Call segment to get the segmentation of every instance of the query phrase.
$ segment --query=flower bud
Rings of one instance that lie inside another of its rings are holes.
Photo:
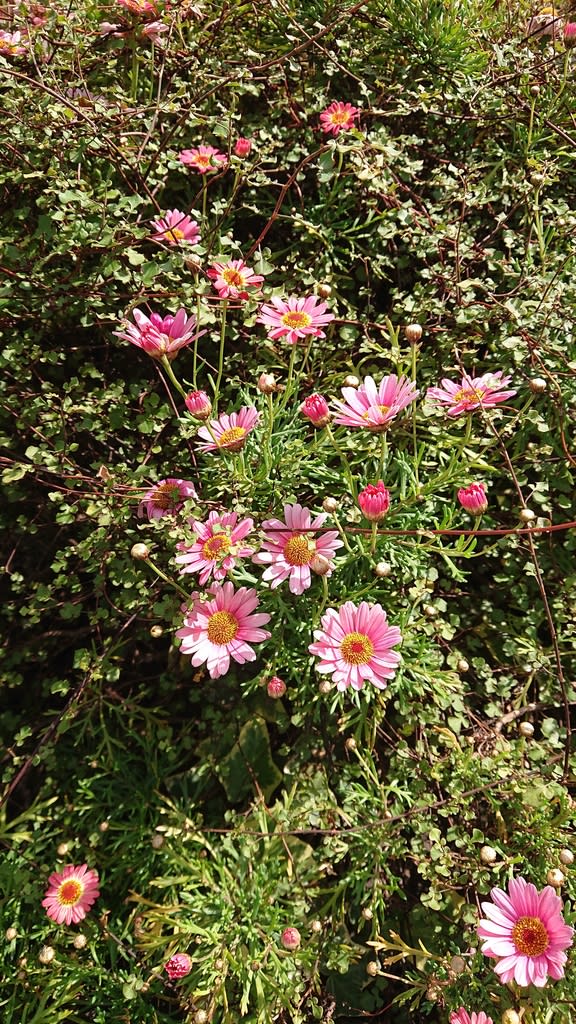
[[[423,613],[429,618],[434,618],[437,616],[438,612],[436,608],[432,605],[428,604],[423,606]]]
[[[571,866],[574,861],[574,854],[569,848],[565,848],[560,851],[559,859],[562,864],[566,866]]]
[[[210,418],[212,411],[212,404],[207,394],[203,391],[194,391],[189,393],[185,399],[185,406],[194,418],[201,421],[205,421]]]
[[[375,961],[369,961],[366,966],[366,972],[369,976],[373,977],[377,976],[380,972],[380,964]]]
[[[385,578],[391,574],[392,570],[392,567],[389,562],[381,561],[374,566],[374,572],[378,577]]]
[[[460,956],[456,955],[451,958],[450,964],[450,969],[454,975],[458,975],[462,974],[466,969],[466,961]]]
[[[465,658],[460,658],[457,663],[457,671],[462,674],[468,673],[470,667],[468,662]]]
[[[518,731],[520,735],[526,738],[531,738],[534,734],[534,727],[531,723],[527,721],[519,722]]]
[[[317,551],[310,560],[309,567],[314,573],[320,576],[324,576],[329,574],[331,570],[331,564],[329,560]]]
[[[372,909],[368,907],[364,907],[361,912],[361,915],[365,921],[370,921],[373,919],[373,913]]]
[[[267,683],[267,692],[268,696],[274,699],[279,699],[286,693],[286,684],[282,679],[274,675]]]
[[[277,390],[277,383],[273,374],[267,373],[262,373],[259,378],[257,383],[257,387],[260,392],[264,394],[274,394]]]
[[[350,374],[345,377],[343,382],[343,386],[347,387],[358,388],[360,385],[360,379],[356,375]]]
[[[481,848],[480,853],[480,859],[484,864],[489,865],[493,864],[498,858],[498,853],[493,847],[485,845]]]
[[[540,377],[536,377],[528,380],[528,385],[531,392],[535,394],[539,394],[544,393],[547,389],[548,384],[544,378]]]
[[[560,888],[564,883],[566,879],[564,874],[559,868],[555,868],[549,870],[546,877],[547,884],[555,888]]]
[[[503,1012],[501,1019],[502,1024],[521,1024],[521,1019],[519,1014],[512,1008],[509,1008]]]
[[[465,488],[459,489],[457,493],[458,501],[463,508],[470,513],[476,516],[482,515],[487,510],[488,506],[485,490],[485,484],[481,482],[471,484]]]
[[[58,845],[57,850],[58,857],[62,857],[66,856],[69,850],[69,844],[65,842]]]
[[[201,1009],[196,1011],[193,1018],[194,1024],[207,1024],[209,1018],[208,1014],[205,1010]]]
[[[150,551],[147,545],[141,542],[133,545],[131,549],[131,557],[136,560],[147,560],[150,556]]]
[[[317,284],[316,289],[317,294],[323,299],[326,299],[330,297],[332,293],[332,288],[329,284],[321,282]]]
[[[164,969],[171,980],[179,979],[189,974],[192,968],[192,961],[188,954],[183,953],[179,953],[172,956],[165,965]]]
[[[563,34],[564,44],[567,49],[572,48],[576,46],[576,23],[572,22],[567,22],[564,26]]]
[[[318,687],[319,691],[322,695],[326,695],[330,693],[332,689],[332,685],[329,680],[324,679],[320,682]]]
[[[295,951],[300,946],[301,940],[301,936],[298,930],[293,927],[288,927],[282,932],[281,939],[281,943],[284,948],[289,951]]]
[[[357,740],[353,737],[348,737],[345,742],[345,746],[348,751],[355,751],[357,748]]]
[[[311,924],[311,930],[313,934],[320,934],[323,930],[323,926],[321,920],[314,920]]]
[[[325,398],[318,393],[314,393],[307,398],[299,407],[301,414],[308,418],[315,428],[321,428],[325,426],[330,422],[331,416],[328,404]]]
[[[101,833],[105,833],[109,828],[109,823],[106,819],[99,824],[99,830]]]
[[[46,945],[41,948],[38,958],[39,962],[44,965],[48,965],[54,960],[55,956],[55,951],[53,947]]]
[[[407,341],[411,344],[415,344],[419,342],[423,334],[423,330],[420,324],[414,323],[406,326],[404,330],[404,334]]]
[[[217,958],[214,962],[214,969],[217,971],[221,971],[224,969],[225,963],[223,959],[219,958]]]
[[[252,146],[252,140],[245,137],[240,137],[235,141],[234,150],[235,155],[241,158],[247,157],[250,153]]]
[[[155,833],[151,839],[151,845],[154,850],[158,850],[161,849],[165,841],[165,837],[160,833]]]
[[[390,507],[390,493],[384,485],[382,479],[375,485],[368,485],[358,496],[358,503],[366,519],[372,522],[380,522],[384,519],[388,512]]]
[[[519,516],[522,522],[527,524],[533,521],[536,517],[534,511],[528,508],[522,508],[520,511]]]
[[[73,940],[73,945],[75,949],[79,950],[85,948],[87,944],[87,937],[83,934],[76,934]]]
[[[162,637],[164,631],[162,626],[157,624],[158,625],[153,625],[150,629],[150,636],[155,639]]]
[[[17,936],[17,930],[13,927],[6,928],[5,937],[7,941],[13,941]]]
[[[328,496],[324,498],[322,503],[322,507],[324,511],[330,514],[336,512],[339,506],[339,502],[334,497]]]

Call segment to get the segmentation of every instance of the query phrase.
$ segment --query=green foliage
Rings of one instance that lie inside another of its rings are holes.
[[[575,626],[572,423],[576,400],[573,310],[575,229],[573,52],[549,39],[526,39],[525,8],[464,2],[221,4],[200,0],[157,12],[170,28],[153,46],[136,14],[91,4],[3,10],[2,30],[29,30],[25,54],[0,56],[10,140],[0,159],[0,326],[4,385],[1,423],[4,545],[2,769],[0,903],[5,965],[0,1004],[6,1024],[139,1022],[293,1024],[370,1015],[397,1022],[441,1022],[462,1005],[494,1017],[513,1006],[534,1024],[568,1023],[576,995],[573,968],[541,994],[500,985],[477,945],[477,904],[515,874],[542,886],[573,838],[571,712]],[[198,578],[177,574],[177,544],[192,541],[189,519],[228,509],[255,521],[249,542],[257,548],[263,523],[296,501],[318,513],[327,497],[336,501],[327,525],[344,539],[331,576],[315,576],[303,595],[262,585],[262,569],[244,558],[230,575],[236,586],[256,587],[272,636],[250,661],[215,679],[180,652],[174,636]],[[321,685],[308,649],[325,609],[362,601],[379,602],[402,632],[402,664],[386,690],[339,691]],[[205,271],[216,260],[243,259],[264,277],[263,295],[317,295],[337,317],[309,346],[270,339],[257,319],[259,297],[221,303]],[[337,427],[314,431],[298,407],[314,391],[338,398],[347,374],[415,378],[421,395],[383,434]],[[178,388],[207,390],[220,412],[255,405],[261,420],[242,453],[203,454]],[[135,309],[196,313],[204,334],[169,365],[112,335]],[[512,374],[516,398],[495,409],[452,420],[423,397],[441,378],[500,371]],[[85,861],[99,872],[101,899],[75,929],[48,920],[40,904],[51,872]],[[192,480],[198,493],[175,514],[150,521],[137,510],[146,491],[166,476]],[[174,207],[200,224],[201,241],[189,247],[153,240],[151,221]],[[373,531],[358,509],[358,491],[383,478],[393,500],[385,523]],[[321,134],[318,114],[337,98],[361,108],[357,126],[334,137]],[[228,169],[199,175],[178,160],[180,150],[212,144],[229,157]],[[474,479],[487,483],[489,508],[479,525],[459,507],[455,492]],[[173,953],[188,951],[193,969],[180,981],[170,982],[163,966]],[[281,701],[268,697],[265,683],[277,673],[288,685]],[[280,938],[288,925],[301,931],[301,946],[288,952]],[[262,372],[275,374],[277,389],[265,394],[256,385]],[[253,139],[249,158],[233,155],[239,135]],[[570,870],[566,868],[564,918],[572,920]],[[402,327],[420,322],[422,341],[410,344]],[[152,558],[137,562],[129,551],[145,541]],[[484,845],[497,851],[490,865],[479,856]],[[99,29],[105,18],[118,24],[117,34]]]

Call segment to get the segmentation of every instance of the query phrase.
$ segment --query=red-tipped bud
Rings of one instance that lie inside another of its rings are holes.
[[[298,930],[293,927],[288,927],[282,932],[281,939],[281,943],[284,948],[290,951],[295,951],[300,946],[301,936]]]
[[[482,515],[487,510],[488,506],[484,483],[471,483],[468,487],[459,489],[457,494],[458,500],[463,508],[468,512],[476,516]]]
[[[328,404],[325,398],[318,393],[314,393],[307,398],[300,406],[300,411],[312,424],[316,428],[321,428],[325,426],[330,422],[331,416]]]
[[[274,675],[267,683],[267,690],[268,696],[274,699],[279,699],[286,693],[286,684],[282,679]]]
[[[238,137],[234,146],[234,151],[235,155],[241,158],[245,158],[250,154],[252,146],[252,140],[245,137]]]
[[[382,481],[378,481],[378,485],[369,485],[358,495],[358,502],[365,517],[372,522],[379,522],[384,519],[390,508],[390,493],[384,485]]]
[[[186,409],[198,420],[204,421],[210,418],[212,411],[212,404],[207,394],[203,391],[195,391],[188,394],[185,400]]]
[[[182,978],[189,974],[192,968],[192,960],[186,953],[178,953],[171,957],[164,967],[165,970],[171,980]]]

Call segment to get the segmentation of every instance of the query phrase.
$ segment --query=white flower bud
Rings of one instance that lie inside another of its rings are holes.
[[[519,515],[522,522],[525,523],[529,523],[533,521],[536,517],[534,511],[528,508],[522,508]]]
[[[154,850],[160,850],[164,844],[165,840],[164,835],[157,833],[152,836],[151,845]]]
[[[565,881],[565,876],[563,872],[558,868],[554,868],[549,870],[547,874],[547,884],[555,888],[561,888]]]
[[[510,1008],[503,1012],[501,1019],[502,1024],[521,1024],[521,1019],[518,1013],[514,1009]]]
[[[272,394],[276,392],[277,388],[276,380],[273,374],[267,373],[262,373],[259,378],[257,383],[257,387],[260,392],[264,394]]]
[[[321,920],[314,920],[311,924],[311,930],[313,934],[320,934],[323,930],[323,926]]]
[[[570,849],[565,848],[560,851],[559,858],[561,863],[566,866],[571,866],[574,861],[574,855]]]
[[[332,689],[332,685],[329,680],[322,680],[319,684],[319,691],[322,695],[326,695],[330,693]]]
[[[526,738],[531,738],[534,734],[534,726],[529,721],[524,721],[520,723],[519,722],[518,731],[520,735]]]
[[[358,388],[360,385],[360,380],[355,374],[350,374],[345,377],[343,382],[343,386],[347,387]]]
[[[201,1009],[195,1012],[193,1019],[194,1024],[207,1024],[208,1018],[209,1020],[208,1014],[205,1010]]]
[[[465,658],[460,658],[457,663],[457,671],[462,674],[468,673],[470,667],[468,662]]]
[[[381,561],[374,566],[374,574],[381,578],[386,578],[392,573],[392,567],[389,562]]]
[[[323,299],[329,298],[332,293],[332,287],[328,284],[323,282],[317,284],[316,289],[317,294]]]
[[[532,393],[537,394],[544,393],[547,389],[547,382],[544,378],[536,377],[529,380],[528,383],[529,388]]]
[[[491,846],[486,845],[481,848],[480,853],[480,859],[484,864],[489,865],[493,864],[497,860],[498,856],[498,852]]]
[[[87,939],[85,935],[80,933],[75,936],[73,940],[73,946],[78,950],[85,948],[87,944]]]
[[[55,955],[55,951],[53,947],[46,945],[41,948],[38,959],[41,964],[46,965],[50,964],[54,959]]]
[[[150,554],[149,547],[145,544],[140,542],[133,545],[131,549],[131,557],[137,560],[145,560],[149,558]]]
[[[69,850],[69,843],[60,843],[57,848],[57,853],[59,857],[65,857]]]
[[[354,737],[350,737],[346,739],[345,746],[348,751],[355,751],[357,748],[357,742]]]
[[[373,911],[368,907],[364,907],[361,912],[361,916],[367,921],[371,921],[373,918]]]
[[[375,961],[367,962],[366,968],[366,972],[369,976],[373,977],[377,976],[380,972],[380,967],[379,963]]]
[[[339,502],[334,497],[328,496],[323,499],[322,507],[324,511],[331,514],[337,511],[339,506]]]
[[[162,637],[164,631],[162,625],[153,625],[150,629],[150,636],[155,639]]]
[[[420,324],[415,323],[407,325],[404,329],[404,334],[407,341],[411,344],[415,344],[419,342],[423,334],[423,330]]]
[[[10,927],[6,929],[5,936],[8,941],[13,941],[17,936],[17,931],[14,927]]]

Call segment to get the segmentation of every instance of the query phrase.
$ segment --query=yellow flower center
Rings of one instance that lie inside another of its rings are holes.
[[[198,154],[195,158],[195,163],[197,167],[204,168],[212,168],[211,158],[209,155]]]
[[[545,952],[549,945],[549,936],[546,928],[542,921],[538,918],[530,917],[520,917],[512,929],[512,940],[518,952],[528,956],[538,956]]]
[[[244,445],[247,431],[244,427],[236,426],[223,431],[216,441],[219,448],[228,448],[229,450],[236,451],[240,450]]]
[[[368,635],[357,632],[351,632],[345,636],[340,645],[340,649],[342,656],[347,663],[353,665],[361,665],[369,662],[374,652],[374,646]]]
[[[302,566],[309,565],[316,551],[316,546],[314,541],[303,535],[295,535],[288,540],[284,547],[284,557],[289,564],[295,566]]]
[[[207,636],[211,643],[218,645],[225,645],[231,642],[235,637],[239,628],[239,623],[235,616],[229,612],[223,610],[215,613],[210,616],[207,627]]]
[[[390,411],[390,407],[385,405],[373,405],[361,415],[364,419],[368,419],[371,412],[376,409],[384,416]]]
[[[224,534],[216,534],[208,539],[202,546],[202,553],[205,559],[210,560],[221,559],[226,556],[230,549],[230,538]]]
[[[350,117],[349,113],[345,110],[338,110],[340,111],[335,111],[330,114],[330,119],[333,124],[338,125],[342,125],[347,123]]]
[[[84,887],[82,883],[76,879],[69,879],[61,884],[58,890],[57,898],[60,905],[69,906],[75,905],[81,898],[84,891]]]
[[[178,485],[166,483],[157,487],[151,498],[152,504],[163,510],[172,509],[181,499],[180,491]]]
[[[453,398],[454,402],[468,401],[475,402],[482,402],[484,395],[484,389],[463,388],[456,392]]]
[[[292,329],[306,328],[312,323],[312,319],[310,315],[302,311],[291,311],[283,314],[281,320],[284,325]]]
[[[172,239],[176,243],[184,238],[184,233],[180,228],[173,227],[165,232],[165,236],[167,240]]]
[[[222,273],[222,277],[228,286],[241,287],[244,285],[244,276],[238,270],[231,268],[226,268]]]

